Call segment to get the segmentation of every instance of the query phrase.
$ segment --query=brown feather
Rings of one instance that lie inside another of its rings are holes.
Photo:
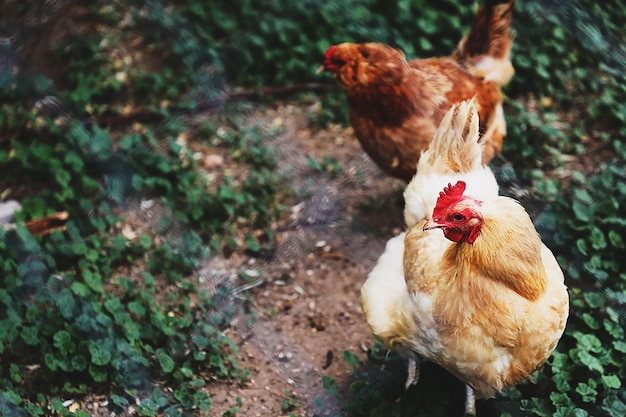
[[[478,109],[483,143],[483,162],[488,163],[501,149],[506,127],[501,107],[502,97],[500,90],[503,81],[511,78],[513,69],[508,58],[511,40],[509,33],[512,6],[502,13],[503,4],[484,8],[479,12],[475,26],[463,40],[452,56],[407,61],[403,52],[391,47],[376,43],[353,44],[345,43],[334,46],[330,50],[323,65],[326,70],[332,73],[347,97],[350,122],[357,138],[368,155],[388,174],[408,182],[415,173],[420,154],[428,146],[442,117],[453,104],[474,98]],[[477,45],[485,41],[487,45]]]

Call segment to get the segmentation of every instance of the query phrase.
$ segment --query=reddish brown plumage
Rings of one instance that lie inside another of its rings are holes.
[[[454,104],[474,97],[479,111],[481,131],[483,135],[483,162],[487,163],[500,152],[506,129],[501,107],[502,99],[500,89],[513,75],[513,68],[508,58],[511,42],[509,31],[514,0],[503,4],[486,6],[479,11],[474,27],[461,41],[452,56],[408,61],[402,52],[394,48],[376,43],[351,44],[347,43],[331,46],[326,53],[322,68],[332,73],[347,97],[350,122],[363,148],[374,161],[390,175],[408,181],[414,175],[421,151],[426,148],[444,114]]]

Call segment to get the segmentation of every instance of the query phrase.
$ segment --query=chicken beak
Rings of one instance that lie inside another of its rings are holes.
[[[319,74],[325,71],[326,69],[326,68],[323,64],[319,66],[315,72],[317,74]]]
[[[433,229],[440,228],[444,227],[444,225],[438,223],[432,219],[429,219],[424,225],[423,227],[423,231],[431,230]]]

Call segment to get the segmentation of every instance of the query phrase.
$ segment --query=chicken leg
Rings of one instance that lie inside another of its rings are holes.
[[[410,356],[408,360],[407,379],[405,383],[405,390],[408,390],[411,386],[416,385],[419,379],[420,373],[420,369],[422,361],[419,357]]]
[[[475,417],[476,413],[475,394],[473,389],[469,384],[465,384],[466,391],[465,408],[464,417],[471,417],[469,416]]]
[[[420,374],[420,370],[422,362],[421,358],[414,356],[409,356],[408,361],[407,378],[405,384],[405,390],[408,390],[411,386],[416,385],[419,380]],[[476,417],[476,411],[475,394],[473,389],[469,384],[465,384],[466,395],[464,412],[463,417]]]

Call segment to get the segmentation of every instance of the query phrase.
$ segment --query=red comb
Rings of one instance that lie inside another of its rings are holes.
[[[334,53],[338,46],[332,45],[327,50],[325,54],[325,60],[330,60],[330,59]]]
[[[466,188],[466,183],[462,181],[458,181],[454,186],[449,183],[439,195],[436,205],[433,211],[433,219],[438,219],[444,216],[446,209],[451,205],[458,202],[464,198],[463,193]]]

